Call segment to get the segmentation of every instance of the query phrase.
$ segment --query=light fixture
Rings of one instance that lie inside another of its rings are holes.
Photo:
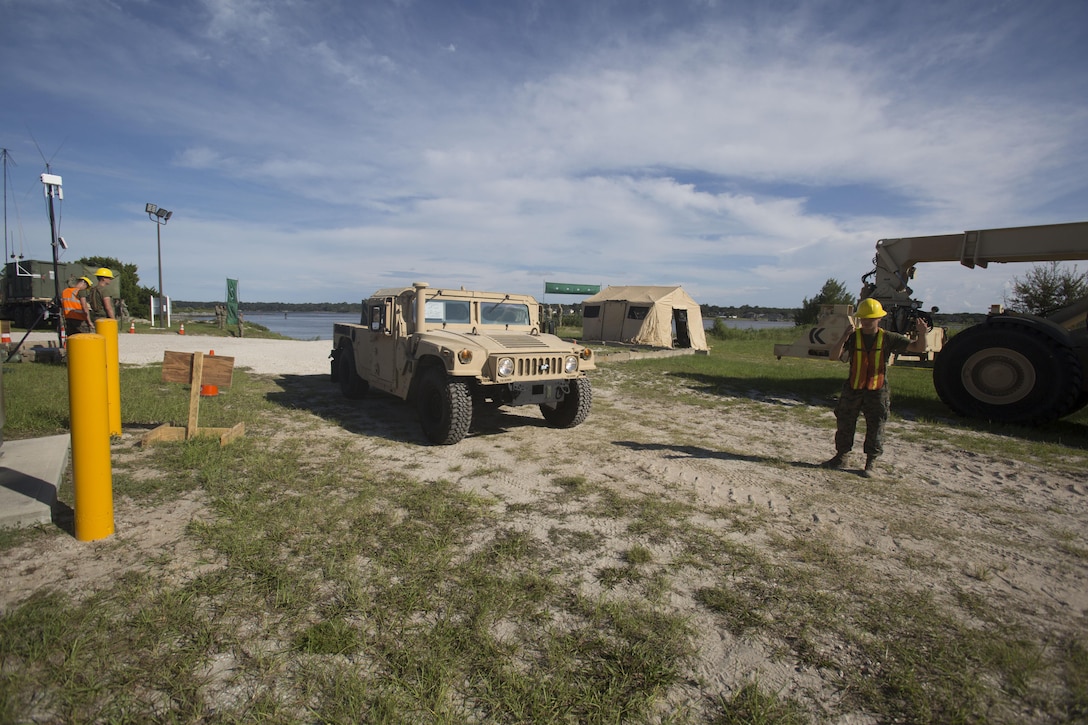
[[[157,237],[159,288],[160,314],[165,322],[166,327],[170,327],[170,321],[166,311],[167,310],[166,299],[163,288],[163,270],[161,250],[161,227],[167,223],[171,217],[173,212],[157,206],[151,203],[146,203],[145,210],[151,220],[157,223]]]

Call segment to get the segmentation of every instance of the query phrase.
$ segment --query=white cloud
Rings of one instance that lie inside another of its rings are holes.
[[[1059,72],[1048,77],[1049,88],[1010,80],[1003,60],[1026,20],[1011,13],[997,19],[984,7],[918,6],[924,30],[895,26],[914,16],[887,9],[799,6],[795,12],[694,3],[663,7],[651,17],[619,16],[605,3],[580,4],[561,19],[547,3],[526,13],[464,20],[458,4],[333,5],[320,11],[290,2],[206,0],[199,6],[169,6],[170,23],[131,6],[69,5],[55,53],[36,68],[7,62],[23,108],[62,98],[84,138],[67,162],[89,171],[99,165],[103,203],[83,209],[77,193],[68,209],[106,254],[144,264],[147,231],[124,216],[146,193],[180,209],[168,237],[185,256],[170,263],[175,296],[196,297],[211,289],[201,254],[263,281],[260,288],[284,299],[358,299],[361,285],[388,284],[391,272],[423,273],[450,284],[478,280],[494,290],[515,283],[535,292],[540,275],[584,275],[592,281],[690,283],[697,298],[709,302],[795,305],[832,276],[854,288],[881,237],[1069,220],[1045,214],[1082,214],[1088,106]],[[926,270],[918,289],[943,307],[989,305],[993,287],[958,270]],[[22,57],[47,26],[24,0],[8,0],[26,37],[0,29],[0,60]],[[22,126],[9,109],[0,109],[0,130]],[[302,259],[308,272],[291,277],[291,263]],[[1049,49],[1028,43],[1034,61]]]

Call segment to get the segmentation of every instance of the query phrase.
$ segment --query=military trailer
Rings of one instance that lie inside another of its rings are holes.
[[[28,260],[22,259],[5,264],[0,279],[0,319],[11,320],[15,327],[28,328],[44,321],[50,311],[59,313],[57,296],[60,291],[72,285],[80,276],[86,276],[94,282],[96,267],[89,267],[76,263],[59,263],[55,269],[52,261]],[[120,270],[113,270],[115,277],[106,288],[106,294],[116,299],[120,296]]]
[[[554,428],[569,428],[584,423],[591,409],[592,389],[585,372],[595,369],[593,352],[585,347],[541,331],[538,303],[532,296],[439,288],[418,281],[412,287],[377,290],[363,305],[360,324],[334,324],[331,374],[345,398],[359,399],[372,388],[415,403],[424,436],[433,444],[455,444],[468,434],[474,411],[482,407],[537,405],[547,423]]]

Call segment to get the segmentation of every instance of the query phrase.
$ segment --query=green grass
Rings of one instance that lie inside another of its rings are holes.
[[[291,339],[257,323],[244,323],[240,334],[238,325],[233,325],[220,329],[214,320],[196,319],[188,319],[184,316],[174,315],[170,329],[159,326],[152,327],[148,321],[132,321],[136,334],[175,335],[179,333],[180,326],[184,323],[186,334],[213,337],[241,337],[257,339]],[[130,327],[128,323],[124,323],[119,326],[119,334],[128,334]]]
[[[123,463],[115,474],[114,495],[150,504],[197,490],[207,497],[211,515],[193,520],[187,533],[216,565],[174,584],[137,573],[83,601],[45,590],[0,618],[0,721],[21,720],[29,713],[59,722],[137,720],[459,722],[476,717],[518,721],[638,721],[681,676],[692,649],[684,619],[654,604],[589,600],[560,586],[547,561],[524,534],[495,525],[490,504],[446,482],[370,476],[352,448],[330,445],[319,456],[292,438],[273,443],[257,433],[222,449],[209,439],[155,446],[138,466]],[[154,367],[121,370],[128,419],[155,424],[183,411],[163,398],[186,398],[182,385],[162,391]],[[238,374],[219,416],[259,428],[276,414],[269,380]],[[62,385],[62,367],[27,365],[9,375],[17,422],[30,384]],[[212,704],[202,697],[217,661],[236,673],[237,701]],[[10,535],[6,546],[45,533],[33,530]]]
[[[257,323],[244,323],[240,334],[238,324],[220,329],[214,320],[200,319],[189,319],[183,315],[175,315],[169,328],[158,325],[152,327],[148,321],[142,320],[118,321],[118,334],[129,334],[130,327],[134,328],[135,334],[178,335],[181,324],[185,324],[186,334],[213,337],[240,337],[259,339],[291,339],[279,333],[274,332],[265,326]],[[20,328],[12,328],[14,342],[18,342],[21,337]],[[56,332],[39,326],[37,332]]]
[[[69,393],[67,367],[62,363],[11,363],[3,365],[3,382],[5,394],[5,438],[12,439],[67,433],[69,426]],[[156,425],[166,423],[185,425],[188,418],[189,386],[162,382],[161,365],[139,367],[122,365],[119,373],[123,426]],[[235,375],[232,388],[221,391],[221,396],[201,399],[200,424],[205,427],[219,427],[232,425],[237,422],[253,422],[263,413],[275,408],[255,407],[249,399],[250,377],[243,375]]]
[[[702,505],[687,491],[666,486],[654,494],[607,484],[592,471],[571,474],[561,458],[580,459],[578,451],[562,451],[548,464],[550,488],[539,501],[504,508],[447,480],[418,480],[409,464],[396,474],[375,474],[352,437],[335,435],[295,410],[299,395],[320,401],[335,391],[287,393],[277,381],[239,371],[230,390],[201,404],[202,426],[245,424],[250,434],[225,448],[205,439],[125,452],[114,468],[114,494],[145,508],[193,495],[206,506],[186,527],[185,538],[199,553],[201,566],[163,575],[170,558],[163,552],[87,596],[45,589],[0,615],[0,722],[369,722],[808,723],[818,718],[803,692],[781,693],[742,672],[721,692],[694,674],[697,617],[723,634],[725,646],[765,648],[775,661],[820,672],[836,691],[834,711],[818,717],[866,712],[879,722],[1015,722],[1021,712],[1037,713],[1040,721],[1083,721],[1088,715],[1088,641],[1000,606],[970,587],[995,577],[985,566],[957,570],[905,551],[899,555],[905,571],[937,570],[949,586],[932,592],[907,579],[874,578],[868,566],[878,552],[826,529],[788,521],[752,504]],[[750,415],[805,415],[830,405],[845,370],[830,363],[773,359],[766,334],[719,340],[710,355],[624,363],[621,370],[601,371],[632,395],[702,406],[741,406]],[[944,446],[998,437],[1000,455],[1084,467],[1084,415],[1032,432],[941,419],[923,369],[893,369],[896,413],[910,412]],[[21,364],[4,366],[9,438],[64,433],[67,425],[66,369],[61,365]],[[124,424],[130,430],[186,420],[187,387],[162,383],[158,365],[121,369]],[[576,506],[581,520],[609,522],[627,538],[618,551],[603,552],[598,534],[560,519],[540,538],[526,531],[525,515]],[[943,541],[957,533],[936,531],[906,504],[886,533]],[[0,552],[68,535],[54,526],[0,533]],[[1053,552],[1084,559],[1077,531],[1055,527]],[[504,471],[480,455],[461,477]],[[695,690],[702,709],[674,708],[672,697]],[[767,405],[763,399],[797,400],[796,406]],[[696,610],[675,606],[689,598]]]
[[[443,481],[425,483],[406,478],[371,479],[348,449],[305,471],[299,470],[297,445],[272,446],[248,437],[223,450],[210,440],[158,446],[154,463],[178,478],[175,494],[185,487],[207,493],[213,516],[194,520],[188,532],[219,566],[174,585],[137,573],[87,600],[74,601],[59,592],[42,592],[0,620],[0,720],[19,720],[31,711],[61,721],[141,720],[155,713],[170,720],[463,721],[473,713],[521,722],[564,721],[638,720],[664,691],[677,682],[692,648],[684,620],[651,603],[589,600],[560,587],[531,540],[522,533],[496,526],[487,503]],[[242,701],[212,706],[200,697],[213,662],[228,662],[240,670]],[[148,500],[158,497],[125,475],[115,481],[116,495]]]

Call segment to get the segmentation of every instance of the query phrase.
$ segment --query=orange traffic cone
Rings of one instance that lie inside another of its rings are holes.
[[[130,322],[130,327],[128,331],[131,335],[135,333],[135,329],[134,320]]]
[[[182,335],[186,334],[185,333],[184,323],[182,323],[177,334]]]
[[[203,397],[213,397],[218,395],[218,385],[204,384],[201,387],[200,395]],[[209,356],[214,356],[214,350],[210,350]]]

